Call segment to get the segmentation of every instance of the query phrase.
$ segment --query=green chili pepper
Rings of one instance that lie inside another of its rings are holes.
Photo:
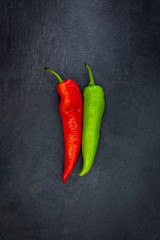
[[[82,141],[82,145],[83,165],[82,170],[79,176],[82,176],[89,172],[93,164],[97,149],[101,124],[101,122],[105,106],[104,92],[102,88],[102,87],[99,86],[94,84],[94,81],[92,73],[90,67],[85,63],[86,68],[88,69],[90,80],[89,86],[86,87],[83,94],[84,98],[83,117],[83,122]]]

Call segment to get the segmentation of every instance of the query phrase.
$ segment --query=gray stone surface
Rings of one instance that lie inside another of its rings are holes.
[[[0,0],[0,48],[0,185],[0,240],[7,240],[160,240],[160,90],[160,0],[118,0],[83,0],[79,1],[71,0]],[[64,157],[63,135],[61,121],[58,109],[59,97],[56,90],[58,82],[51,74],[43,70],[43,66],[49,66],[61,75],[63,79],[70,78],[78,83],[82,91],[89,81],[87,70],[83,67],[83,62],[87,62],[92,69],[95,81],[104,88],[106,99],[106,109],[103,117],[100,140],[95,162],[90,173],[83,177],[77,176],[81,169],[82,161],[81,152],[73,172],[65,185],[61,181]]]

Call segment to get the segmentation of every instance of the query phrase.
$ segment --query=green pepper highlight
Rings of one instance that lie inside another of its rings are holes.
[[[82,176],[89,172],[94,162],[94,160],[96,153],[98,145],[102,117],[104,112],[105,104],[104,92],[101,86],[95,85],[92,73],[90,68],[86,63],[84,64],[88,70],[90,79],[90,83],[89,84],[84,90],[83,97],[84,95],[83,116],[83,121],[82,142],[82,147],[83,163],[82,170],[78,176]]]

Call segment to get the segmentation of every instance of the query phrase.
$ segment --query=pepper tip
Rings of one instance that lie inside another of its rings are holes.
[[[68,176],[64,174],[63,175],[62,180],[63,184],[65,184],[68,178]]]
[[[49,68],[47,67],[43,67],[43,69],[47,70]]]
[[[84,173],[82,170],[79,174],[79,176],[83,176],[87,173]]]
[[[84,63],[84,66],[88,65],[86,64],[88,63]]]
[[[87,169],[82,169],[80,173],[79,172],[79,176],[83,176],[88,173],[91,167]]]

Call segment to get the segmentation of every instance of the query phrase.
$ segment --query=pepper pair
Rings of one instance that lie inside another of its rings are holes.
[[[103,89],[99,86],[94,84],[93,76],[91,70],[85,62],[84,66],[85,65],[89,72],[90,82],[88,86],[84,90],[83,97],[84,95],[84,104],[82,101],[82,95],[79,87],[76,82],[70,79],[62,80],[59,75],[50,69],[51,68],[45,67],[44,69],[49,71],[55,75],[58,79],[60,83],[57,87],[57,90],[61,98],[59,108],[63,126],[64,137],[65,151],[65,159],[63,175],[62,180],[64,184],[66,182],[74,167],[77,160],[80,149],[82,139],[82,147],[83,163],[82,170],[79,176],[82,176],[89,172],[93,164],[97,149],[102,118],[105,106],[104,93]],[[83,113],[83,132],[82,129],[82,111]]]

